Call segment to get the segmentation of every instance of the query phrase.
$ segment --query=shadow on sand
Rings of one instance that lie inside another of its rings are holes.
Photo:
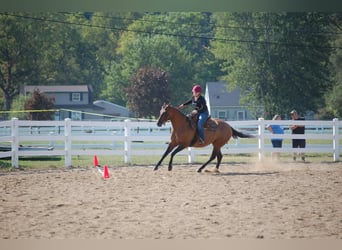
[[[203,173],[209,174],[213,174],[215,176],[261,176],[274,175],[280,173],[277,171],[269,172],[228,172],[222,173],[224,172],[217,172],[208,170]]]

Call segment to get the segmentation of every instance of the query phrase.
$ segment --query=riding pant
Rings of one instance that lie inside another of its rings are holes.
[[[198,113],[198,119],[197,128],[201,139],[204,141],[205,137],[204,133],[204,129],[203,126],[207,119],[208,119],[209,113],[207,110],[206,112],[200,113]]]

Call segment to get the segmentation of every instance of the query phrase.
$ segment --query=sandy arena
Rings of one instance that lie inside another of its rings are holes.
[[[103,180],[100,174],[91,167],[53,170],[24,170],[8,172],[0,171],[0,239],[254,239],[258,238],[271,239],[293,239],[297,238],[316,239],[342,239],[342,163],[289,163],[228,163],[221,165],[221,174],[206,173],[198,174],[196,171],[199,165],[175,165],[172,172],[168,172],[164,163],[158,171],[152,171],[153,166],[109,167],[110,178]],[[213,169],[211,164],[205,169]]]

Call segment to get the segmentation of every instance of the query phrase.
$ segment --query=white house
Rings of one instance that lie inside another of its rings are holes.
[[[240,99],[241,93],[238,88],[228,92],[227,86],[228,86],[227,82],[206,82],[205,96],[211,116],[225,120],[253,120],[263,116],[263,109],[261,106],[255,107],[249,107],[240,103]]]
[[[37,89],[42,93],[49,97],[53,97],[55,100],[55,109],[60,110],[55,113],[55,120],[63,120],[66,118],[70,118],[73,120],[108,120],[114,117],[120,116],[123,117],[130,117],[130,111],[126,108],[116,104],[101,100],[93,102],[93,88],[89,85],[55,85],[51,86],[41,85],[29,85],[21,87],[21,94],[26,96],[32,93]]]

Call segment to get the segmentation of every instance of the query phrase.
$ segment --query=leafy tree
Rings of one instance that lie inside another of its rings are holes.
[[[13,117],[20,119],[27,119],[28,117],[27,113],[25,112],[23,112],[25,103],[28,99],[28,97],[26,96],[21,95],[17,95],[13,100],[11,105],[11,109],[10,118],[15,118]]]
[[[169,99],[171,103],[179,103],[188,95],[194,82],[202,84],[207,81],[228,80],[230,88],[241,87],[243,101],[251,106],[263,105],[269,113],[287,113],[291,109],[295,108],[302,112],[308,110],[316,110],[321,107],[335,116],[340,114],[340,69],[339,60],[340,50],[331,51],[331,46],[340,47],[340,38],[336,35],[340,30],[340,13],[212,13],[186,12],[150,13],[84,13],[80,12],[70,13],[17,13],[0,13],[0,75],[1,103],[5,110],[10,110],[12,100],[18,95],[20,85],[91,84],[94,90],[94,98],[99,97],[125,106],[127,102],[126,90],[132,84],[131,79],[142,68],[162,69],[168,73]]]
[[[25,102],[24,107],[25,110],[33,110],[29,112],[29,119],[32,120],[51,120],[54,114],[54,111],[47,111],[45,110],[50,110],[54,108],[54,101],[55,101],[53,97],[48,97],[44,94],[39,91],[39,89],[35,89],[32,94],[30,98]],[[35,110],[44,110],[40,112]]]
[[[31,79],[35,78],[35,71],[37,73],[39,53],[36,53],[37,49],[40,45],[38,41],[36,30],[37,27],[34,21],[27,19],[19,19],[15,16],[4,13],[0,13],[0,88],[2,91],[5,99],[4,108],[6,111],[10,110],[12,101],[15,96],[19,94],[19,85],[28,83]]]
[[[92,48],[90,43],[81,36],[79,27],[83,27],[85,18],[78,17],[77,13],[70,15],[59,13],[0,13],[0,75],[1,77],[0,88],[3,92],[5,97],[5,110],[9,110],[13,98],[19,94],[19,86],[27,84],[35,85],[91,84],[98,93],[103,81],[103,72],[96,56],[97,48]]]
[[[229,82],[230,87],[240,87],[242,91],[242,101],[251,105],[262,104],[269,113],[287,113],[294,108],[301,112],[311,110],[316,111],[324,102],[323,94],[331,87],[329,64],[330,43],[329,26],[329,18],[328,14],[312,13],[216,13],[215,17],[218,24],[216,31],[217,40],[212,43],[213,53],[223,61],[221,69],[225,72],[224,79]]]
[[[165,101],[169,99],[168,82],[168,77],[167,73],[163,70],[150,67],[146,67],[144,68],[140,68],[137,73],[132,79],[132,83],[127,89],[127,93],[128,105],[132,111],[136,113],[137,117],[147,117],[151,118],[158,114],[160,107]]]
[[[83,60],[86,64],[84,68],[88,70],[84,73],[88,78],[87,82],[91,83],[95,93],[95,97],[98,97],[113,101],[111,97],[113,93],[110,85],[106,84],[105,79],[107,75],[107,71],[112,62],[116,62],[120,60],[115,51],[117,46],[118,40],[121,34],[121,29],[125,29],[127,25],[131,22],[130,20],[134,18],[136,14],[128,12],[126,13],[103,13],[95,12],[93,13],[69,13],[68,16],[69,21],[83,24],[85,26],[79,26],[78,29],[82,40],[84,44],[84,50],[81,50],[81,55],[86,56],[89,60]]]
[[[122,56],[121,60],[113,62],[108,72],[110,72],[106,78],[107,88],[115,92],[112,96],[121,96],[119,102],[125,102],[124,91],[125,87],[129,84],[129,80],[132,76],[139,68],[151,66],[164,69],[168,72],[169,76],[170,96],[171,103],[179,103],[189,94],[191,87],[195,82],[200,83],[208,81],[215,81],[220,74],[219,67],[219,62],[208,48],[209,46],[209,40],[213,27],[210,23],[210,15],[206,13],[194,13],[190,12],[172,13],[146,13],[142,18],[137,19],[128,26],[126,31],[122,33],[118,45],[117,53]]]
[[[332,44],[336,47],[335,52],[331,54],[332,69],[333,75],[333,86],[331,91],[327,92],[325,97],[326,103],[326,107],[321,109],[321,115],[328,115],[329,120],[330,119],[338,117],[341,118],[342,116],[342,37],[341,33],[342,29],[342,14],[339,13],[331,17],[332,19],[333,27],[337,35],[335,39]]]
[[[194,74],[193,59],[192,55],[181,46],[175,38],[170,38],[166,36],[158,35],[150,37],[137,37],[125,45],[125,48],[121,50],[123,57],[120,63],[113,63],[111,69],[110,78],[117,81],[112,83],[113,85],[118,87],[113,89],[116,93],[120,93],[123,101],[126,101],[125,90],[131,84],[130,80],[139,69],[147,67],[160,68],[168,72],[170,91],[170,97],[169,101],[172,103],[178,103],[181,97],[188,93],[194,81],[193,76]]]
[[[40,66],[39,79],[35,84],[50,85],[70,85],[87,84],[92,85],[96,95],[100,91],[103,80],[103,69],[98,57],[97,58],[98,47],[94,46],[83,33],[86,28],[90,28],[89,20],[83,15],[79,13],[46,13],[42,14],[38,14],[39,22],[41,33],[40,37],[42,46],[41,48],[42,54],[39,65]]]

